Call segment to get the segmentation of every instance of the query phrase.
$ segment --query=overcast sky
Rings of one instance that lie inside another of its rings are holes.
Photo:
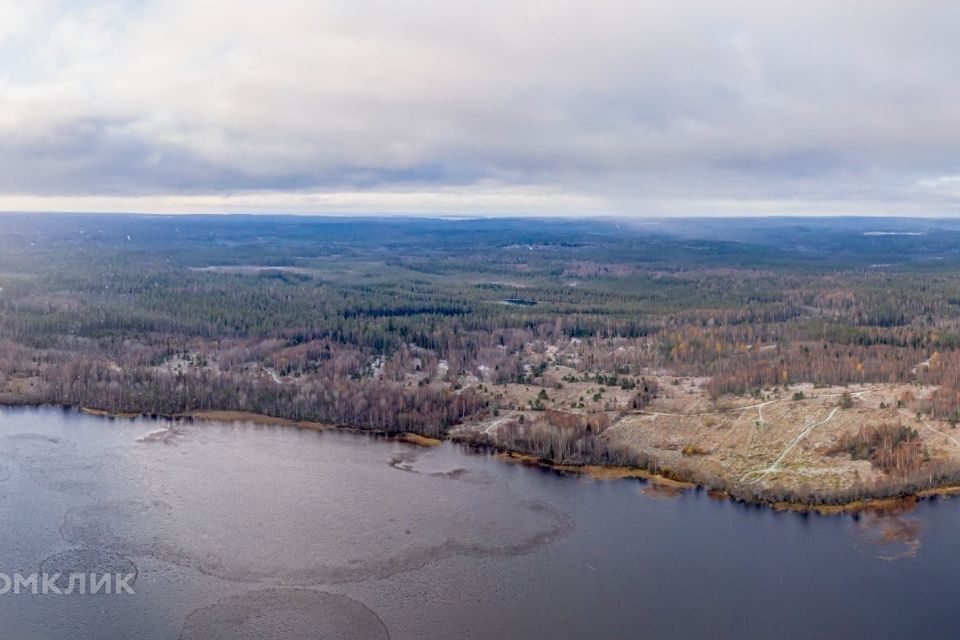
[[[0,0],[0,210],[369,212],[531,214],[854,214],[956,215],[960,210],[960,2],[817,2],[482,0],[182,0],[90,1]]]

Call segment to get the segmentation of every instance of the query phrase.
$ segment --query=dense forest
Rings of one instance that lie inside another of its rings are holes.
[[[703,377],[712,401],[797,384],[917,383],[937,387],[933,394],[909,407],[937,419],[960,421],[960,225],[949,221],[884,219],[588,221],[503,219],[475,220],[277,218],[262,216],[7,215],[0,217],[0,400],[92,407],[112,412],[177,414],[208,409],[243,411],[385,431],[441,435],[460,422],[495,416],[513,402],[496,389],[509,383],[551,389],[548,367],[561,365],[600,386],[632,390],[632,401],[592,411],[582,403],[509,428],[507,445],[568,462],[625,460],[626,453],[605,448],[598,434],[619,412],[640,409],[656,394],[656,375]],[[895,470],[917,455],[898,426],[878,426],[852,437],[848,447]]]

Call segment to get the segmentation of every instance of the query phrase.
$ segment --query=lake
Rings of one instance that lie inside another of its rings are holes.
[[[712,499],[700,490],[673,495],[636,480],[601,482],[508,464],[450,443],[429,449],[362,435],[253,425],[104,419],[57,408],[0,408],[0,573],[134,574],[132,594],[8,594],[0,596],[2,638],[32,639],[193,638],[670,638],[955,637],[960,621],[954,590],[960,586],[960,500],[925,502],[909,513],[884,516],[821,516],[784,513]]]

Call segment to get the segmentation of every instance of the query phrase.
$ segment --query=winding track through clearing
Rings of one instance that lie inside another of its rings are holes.
[[[838,406],[833,408],[825,419],[805,427],[803,431],[795,437],[768,467],[748,472],[741,477],[741,482],[751,476],[757,476],[752,482],[757,482],[764,476],[779,470],[779,465],[790,452],[798,444],[815,429],[832,419],[840,407]],[[876,390],[871,389],[852,393],[850,397],[860,397]],[[816,396],[812,396],[811,399],[817,398],[836,397],[845,395],[841,393],[839,394],[827,394]]]
[[[765,476],[780,470],[780,465],[799,443],[817,428],[830,421],[840,407],[834,407],[823,420],[811,424],[804,428],[796,437],[791,440],[770,465],[764,468],[746,472],[741,478],[741,482],[755,476],[751,482],[759,482]],[[632,413],[644,415],[648,419],[655,419],[659,417],[690,417],[715,415],[719,413],[740,413],[753,409],[758,409],[758,418],[761,426],[766,424],[763,415],[763,408],[772,404],[788,401],[788,398],[780,398],[753,404],[706,412],[684,413],[675,413],[638,410]],[[930,431],[942,437],[960,448],[960,439],[936,428],[921,418],[920,423],[922,428]],[[812,400],[841,396],[845,393],[812,395],[805,399]],[[850,397],[858,397],[879,391],[878,389],[868,389],[851,393]],[[907,410],[899,410],[900,414],[908,418],[913,417]],[[732,434],[732,430],[721,442],[721,447]],[[729,469],[731,461],[721,465]]]
[[[830,421],[839,409],[838,405],[832,409],[825,419],[806,426],[793,440],[791,440],[770,465],[764,468],[747,472],[740,479],[744,481],[752,476],[756,476],[751,482],[758,482],[765,476],[779,470],[779,466],[782,462],[797,445],[815,429]],[[670,413],[638,410],[634,413],[654,417],[690,417],[715,415],[719,413],[738,413],[756,408],[761,426],[765,424],[763,416],[763,407],[780,402],[787,402],[788,398],[779,398],[749,405],[710,412],[682,413]],[[804,399],[811,400],[843,396],[846,392],[816,395]],[[859,397],[876,391],[876,389],[868,389],[848,394],[852,397]],[[960,441],[925,424],[924,426],[948,438],[960,447]]]
[[[819,422],[815,422],[808,426],[795,437],[772,463],[766,468],[749,472],[741,477],[742,482],[748,477],[754,475],[759,476],[753,481],[757,481],[763,476],[776,471],[779,469],[779,465],[782,461],[796,445],[816,428],[831,420],[840,407],[834,407],[825,419]]]
[[[949,440],[958,446],[960,446],[960,440],[959,440],[952,436],[931,426],[926,420],[920,420],[923,427],[940,435]],[[912,419],[912,417],[908,411],[901,409],[900,414]]]

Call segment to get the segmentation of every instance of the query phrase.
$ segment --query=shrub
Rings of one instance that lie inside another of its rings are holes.
[[[681,453],[685,456],[690,456],[705,455],[709,452],[699,447],[694,445],[687,445],[682,448]]]

